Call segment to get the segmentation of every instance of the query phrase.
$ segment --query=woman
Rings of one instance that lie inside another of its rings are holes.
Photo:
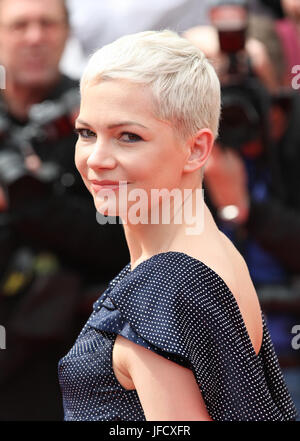
[[[217,133],[220,110],[220,85],[214,70],[199,49],[171,31],[141,33],[124,37],[96,52],[90,60],[81,82],[81,107],[76,126],[79,137],[76,149],[76,165],[100,213],[121,216],[131,261],[116,277],[94,305],[94,310],[71,350],[59,363],[59,375],[63,396],[66,420],[289,420],[295,419],[295,410],[283,380],[258,301],[244,260],[225,236],[220,233],[199,192],[202,186],[203,168],[209,156]],[[155,197],[163,189],[161,197]]]

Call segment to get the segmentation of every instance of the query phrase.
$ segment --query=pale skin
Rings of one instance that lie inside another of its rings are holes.
[[[202,184],[200,171],[210,156],[214,141],[213,135],[210,129],[204,128],[188,138],[179,137],[171,122],[159,120],[155,114],[151,92],[148,88],[123,80],[104,81],[94,85],[87,85],[83,88],[80,114],[76,123],[79,134],[75,157],[76,164],[85,184],[93,197],[97,210],[105,214],[108,205],[97,199],[97,193],[91,183],[92,180],[127,181],[129,189],[142,188],[148,191],[152,188],[188,188],[194,190],[191,197]],[[183,252],[203,262],[221,276],[232,292],[238,304],[254,349],[257,354],[261,346],[262,336],[262,327],[260,306],[244,260],[232,244],[218,229],[207,207],[205,206],[203,232],[195,237],[186,235],[186,224],[154,225],[150,223],[144,225],[124,224],[124,230],[130,253],[132,269],[148,258],[161,252],[172,251]],[[136,389],[147,420],[175,421],[184,420],[212,421],[208,413],[199,387],[192,371],[162,357],[118,335],[113,350],[113,368],[117,379],[124,388],[129,390]]]

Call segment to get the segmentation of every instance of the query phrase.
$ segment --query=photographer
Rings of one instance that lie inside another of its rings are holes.
[[[28,419],[58,419],[62,417],[57,380],[57,361],[70,345],[89,311],[92,301],[106,285],[107,281],[117,273],[129,260],[121,225],[99,225],[96,220],[96,212],[86,193],[74,164],[75,137],[73,129],[74,118],[78,111],[78,84],[60,73],[59,64],[69,32],[68,13],[63,0],[0,0],[0,63],[6,68],[6,86],[0,97],[0,324],[5,327],[7,336],[7,349],[0,352],[0,418],[5,420]],[[119,253],[111,253],[112,241]]]
[[[236,43],[238,46],[243,42],[239,39],[243,38],[244,49],[239,51],[239,58],[245,60],[245,55],[251,59],[251,66],[253,71],[270,93],[277,93],[280,85],[278,81],[277,73],[266,45],[259,38],[255,38],[256,33],[252,29],[257,16],[251,14],[246,0],[211,0],[208,12],[208,17],[211,21],[211,25],[193,27],[184,32],[183,36],[199,47],[212,62],[222,82],[226,81],[226,74],[228,67],[228,58],[220,46],[219,34],[218,29],[219,28],[224,37],[223,42],[225,46],[232,45],[230,50],[234,50]],[[228,28],[233,22],[233,29]]]
[[[233,238],[243,254],[262,301],[276,301],[276,294],[289,311],[299,307],[299,282],[300,209],[299,198],[296,190],[299,186],[299,137],[297,127],[299,119],[299,94],[271,94],[264,86],[263,79],[256,70],[257,64],[248,49],[246,36],[248,11],[246,2],[239,0],[215,1],[210,14],[219,39],[215,53],[219,62],[219,72],[222,82],[223,115],[220,128],[220,135],[205,173],[205,185],[219,223],[227,233]]]

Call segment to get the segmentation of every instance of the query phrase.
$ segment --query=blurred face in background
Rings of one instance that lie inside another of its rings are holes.
[[[232,5],[228,4],[230,5],[225,5],[211,8],[209,12],[210,20],[213,26],[214,26],[218,29],[223,30],[234,30],[246,27],[248,18],[247,10],[244,7],[236,5]]]
[[[281,0],[281,4],[284,12],[287,16],[297,21],[298,22],[300,22],[300,0]]]
[[[63,0],[0,0],[0,63],[5,67],[7,80],[23,86],[34,87],[41,87],[46,86],[56,80],[59,70],[59,64],[65,45],[68,36],[69,28]]]

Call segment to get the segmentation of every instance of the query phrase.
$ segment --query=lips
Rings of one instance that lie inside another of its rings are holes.
[[[105,180],[101,181],[95,180],[91,180],[91,183],[97,185],[105,186],[106,185],[119,185],[119,181],[115,181]]]
[[[93,190],[96,192],[98,192],[101,190],[106,190],[104,189],[111,190],[118,190],[121,185],[125,185],[120,183],[120,181],[115,181],[105,180],[101,181],[95,180],[91,180],[90,182]],[[121,182],[125,182],[126,185],[127,183],[128,182],[122,181]]]

